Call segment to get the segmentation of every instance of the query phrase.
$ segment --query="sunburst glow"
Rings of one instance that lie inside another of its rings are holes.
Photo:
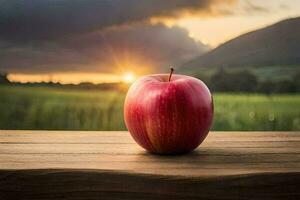
[[[132,72],[128,72],[124,74],[123,77],[123,82],[128,83],[132,83],[135,79],[136,78],[134,74]]]

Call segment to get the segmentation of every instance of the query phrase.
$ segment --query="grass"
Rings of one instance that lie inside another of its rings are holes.
[[[246,95],[230,94],[216,94],[214,99],[215,103],[215,111],[214,130],[264,130],[277,131],[284,130],[288,131],[295,130],[300,130],[300,95],[256,95],[250,94]]]
[[[0,87],[0,129],[17,129],[62,130],[126,130],[123,120],[123,105],[125,93],[113,91],[101,91],[91,90],[87,91],[41,87],[1,86]],[[251,94],[219,94],[214,94],[215,112],[213,130],[300,130],[300,95],[277,95],[271,96]]]

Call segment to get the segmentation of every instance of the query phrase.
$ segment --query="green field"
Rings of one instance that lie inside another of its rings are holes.
[[[125,130],[123,119],[123,102],[126,94],[114,91],[103,91],[91,90],[85,91],[81,90],[40,87],[4,86],[0,86],[0,129],[18,129],[75,130]],[[300,95],[274,95],[268,96],[264,95],[230,94],[218,94],[214,94],[215,112],[213,130],[300,130]]]

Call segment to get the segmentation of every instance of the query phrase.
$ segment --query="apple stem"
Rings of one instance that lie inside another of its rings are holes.
[[[170,82],[171,80],[172,75],[174,71],[174,68],[170,67],[170,73],[168,81]]]

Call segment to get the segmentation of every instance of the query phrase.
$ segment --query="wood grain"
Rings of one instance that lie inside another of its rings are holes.
[[[203,144],[195,151],[187,155],[167,156],[154,155],[146,152],[135,143],[127,132],[80,132],[68,131],[64,132],[56,131],[0,131],[0,200],[5,199],[197,199],[201,198],[208,199],[300,199],[300,191],[296,188],[300,188],[300,132],[211,132]]]

